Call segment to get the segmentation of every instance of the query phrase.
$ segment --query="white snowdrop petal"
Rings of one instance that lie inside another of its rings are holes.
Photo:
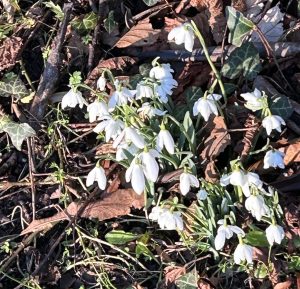
[[[143,171],[141,166],[137,164],[136,163],[133,167],[131,179],[131,184],[135,192],[140,195],[141,194],[144,192],[145,184],[145,180]]]
[[[224,247],[225,241],[225,231],[223,230],[219,230],[215,238],[215,246],[216,250],[220,250]]]
[[[190,190],[190,181],[189,174],[185,173],[182,173],[180,176],[180,190],[183,195],[186,195]]]
[[[93,185],[94,182],[96,177],[95,178],[96,172],[94,167],[89,173],[86,180],[86,186],[88,187],[92,185]]]

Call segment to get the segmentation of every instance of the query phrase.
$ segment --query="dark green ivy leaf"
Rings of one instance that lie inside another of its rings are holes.
[[[286,120],[290,117],[294,110],[291,103],[288,98],[284,95],[280,95],[282,94],[278,95],[275,95],[271,97],[271,102],[270,107],[272,114],[281,116],[284,120]]]

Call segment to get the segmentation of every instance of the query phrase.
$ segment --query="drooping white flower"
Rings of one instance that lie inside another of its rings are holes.
[[[180,176],[180,193],[181,191],[182,195],[185,195],[190,191],[191,187],[199,187],[199,181],[196,176],[193,175],[187,172],[183,172]]]
[[[134,158],[129,167],[126,171],[125,176],[126,182],[131,182],[132,187],[135,192],[140,195],[141,194],[144,192],[145,184],[145,180],[143,168],[138,158]]]
[[[169,154],[174,154],[175,147],[174,140],[172,136],[169,131],[165,129],[161,129],[158,135],[157,134],[156,145],[156,149],[160,152],[162,151],[163,147],[165,147]]]
[[[95,181],[97,182],[100,189],[103,190],[106,188],[107,180],[104,169],[100,166],[97,166],[91,170],[88,175],[86,181],[86,186],[88,187],[92,185]]]
[[[62,109],[64,109],[67,107],[75,108],[78,104],[81,109],[83,106],[84,105],[88,105],[88,104],[84,98],[83,99],[82,94],[79,90],[75,91],[72,89],[71,89],[63,96],[61,104],[62,105]]]
[[[159,214],[157,221],[161,229],[172,230],[183,230],[183,220],[181,216],[181,212],[178,211],[174,212],[169,211],[171,210],[165,209]]]
[[[240,264],[243,261],[247,261],[247,263],[252,263],[253,261],[253,247],[250,246],[245,244],[238,244],[238,245],[235,250],[234,255],[234,261],[236,264]]]
[[[285,235],[284,231],[282,227],[276,224],[271,224],[266,230],[266,236],[268,241],[271,246],[275,243],[274,242],[278,244],[281,244],[282,240],[283,240]]]
[[[136,87],[136,99],[138,100],[144,98],[148,98],[153,99],[154,97],[154,92],[153,87],[142,82],[139,82]]]
[[[202,201],[206,199],[208,195],[207,191],[203,189],[200,189],[196,195],[198,200],[201,200]]]
[[[99,133],[103,131],[104,129],[105,133],[105,139],[107,143],[110,139],[115,140],[121,133],[125,126],[124,122],[123,122],[120,120],[119,119],[115,120],[110,116],[104,116],[99,119],[102,120],[93,130],[94,132]]]
[[[280,167],[278,168],[284,169],[285,167],[284,162],[284,158],[285,154],[284,153],[277,150],[271,150],[267,152],[264,158],[264,169],[267,169],[271,167],[275,168]]]
[[[110,111],[114,110],[115,107],[121,105],[129,103],[127,102],[133,100],[136,93],[136,90],[129,90],[128,88],[124,87],[120,84],[118,80],[116,80],[114,84],[116,88],[116,90],[111,96],[108,103],[108,107]]]
[[[133,143],[124,142],[120,144],[119,144],[117,148],[116,155],[116,160],[119,162],[123,160],[127,159],[127,157],[124,151],[125,150],[129,152],[130,154],[134,156],[139,150]]]
[[[124,140],[126,141],[124,142],[131,142],[137,147],[141,149],[144,148],[145,144],[145,141],[143,136],[138,133],[137,129],[136,129],[132,127],[125,127],[124,129],[118,136],[115,140],[113,144],[114,149],[115,148]]]
[[[250,172],[246,172],[241,169],[238,169],[227,175],[223,175],[220,180],[220,184],[223,186],[227,186],[228,184],[232,184],[232,185],[241,187],[243,192],[246,197],[250,197],[250,190],[251,186],[254,186],[261,189],[263,185],[262,181],[260,179],[258,174]]]
[[[150,70],[149,75],[152,79],[153,78],[157,80],[160,80],[168,78],[173,78],[172,72],[173,74],[174,70],[171,68],[170,64],[166,63],[168,64],[160,64],[156,66],[155,66]]]
[[[263,98],[261,91],[259,91],[256,87],[255,90],[252,92],[245,93],[241,94],[241,98],[242,96],[246,101],[245,107],[255,112],[255,111],[260,110],[264,107]]]
[[[282,117],[281,117],[277,115],[271,115],[266,117],[265,117],[262,122],[263,127],[265,128],[268,135],[270,135],[273,129],[277,130],[279,132],[281,132],[281,125],[286,125],[286,124]]]
[[[156,159],[159,155],[159,154],[156,150],[152,149],[151,148],[148,152],[147,150],[141,153],[139,157],[142,163],[143,167],[143,171],[147,179],[153,182],[154,182],[157,180],[159,172],[159,166],[156,160]]]
[[[181,25],[172,29],[168,35],[168,40],[170,41],[174,39],[176,44],[179,45],[184,43],[185,49],[190,52],[194,51],[193,50],[195,36],[193,30],[192,26],[188,23],[185,23]]]
[[[216,101],[220,100],[222,97],[222,95],[216,94],[210,94],[205,98],[203,97],[198,100],[194,103],[193,110],[193,115],[195,116],[199,114],[200,113],[202,117],[203,117],[205,121],[208,121],[210,115],[213,114],[217,116],[218,114],[218,109],[216,105]]]
[[[158,218],[159,220],[161,214],[166,210],[167,210],[167,209],[157,206],[156,206],[152,208],[151,212],[148,217],[149,217],[150,220],[154,221],[158,221]]]
[[[270,214],[269,213],[269,209],[265,203],[264,198],[260,195],[252,195],[248,197],[245,202],[245,207],[247,210],[251,212],[252,216],[254,217],[259,221],[261,220],[262,216]]]
[[[216,250],[220,250],[224,247],[225,241],[226,239],[230,239],[233,235],[233,233],[237,234],[238,235],[244,236],[245,234],[243,230],[237,226],[230,225],[224,224],[224,220],[223,219],[218,221],[218,224],[222,224],[221,225],[218,229],[217,234],[215,238],[215,246]]]
[[[100,91],[104,91],[106,86],[107,81],[106,80],[106,79],[102,74],[97,81],[97,87]]]
[[[94,102],[88,105],[87,110],[89,114],[89,122],[93,122],[97,120],[97,118],[99,118],[103,116],[108,116],[109,114],[107,104],[101,101],[95,100]]]
[[[154,86],[155,92],[159,100],[163,103],[167,103],[168,101],[168,95],[170,95],[173,93],[172,90],[173,89],[178,86],[178,84],[176,80],[172,78],[164,78],[159,81],[159,83],[156,83],[155,88]]]
[[[166,114],[167,112],[168,111],[163,111],[159,109],[155,108],[150,105],[151,104],[147,102],[142,104],[142,108],[141,106],[137,111],[139,114],[143,119],[147,118],[150,119],[155,116],[162,116]]]

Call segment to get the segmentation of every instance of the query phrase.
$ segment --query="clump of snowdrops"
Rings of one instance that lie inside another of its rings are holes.
[[[216,77],[214,85],[194,102],[192,111],[186,106],[183,117],[178,117],[172,100],[173,89],[179,85],[173,77],[174,72],[170,64],[160,62],[159,58],[154,59],[149,73],[140,80],[135,87],[129,87],[128,84],[115,78],[109,70],[104,70],[97,83],[96,100],[88,104],[79,90],[84,86],[75,74],[70,79],[70,91],[62,98],[62,109],[78,107],[82,108],[86,106],[90,122],[97,122],[94,132],[103,138],[104,142],[111,143],[117,154],[108,157],[126,168],[125,178],[137,194],[145,194],[145,198],[150,199],[152,204],[148,218],[157,223],[161,230],[177,230],[184,242],[189,246],[199,245],[217,254],[230,244],[235,248],[232,255],[225,255],[236,264],[250,267],[253,262],[253,248],[246,237],[248,232],[257,227],[253,224],[248,227],[240,217],[240,212],[248,212],[262,227],[270,248],[275,244],[280,245],[284,237],[284,231],[280,223],[282,212],[279,205],[277,192],[263,182],[258,174],[246,170],[239,159],[228,160],[230,167],[225,171],[217,184],[212,184],[198,177],[196,148],[199,143],[195,136],[195,125],[197,130],[201,118],[205,123],[211,118],[224,114],[223,109],[227,101],[223,83],[217,70],[209,57],[203,38],[193,22],[183,24],[169,32],[169,40],[175,39],[176,44],[183,44],[188,51],[192,51],[196,36],[202,45],[208,61]],[[260,111],[265,134],[269,136],[276,131],[280,132],[285,123],[280,116],[272,114],[268,103],[269,99],[265,93],[257,90],[240,95],[246,101],[245,107],[254,112]],[[180,171],[179,182],[179,192],[174,192],[173,197],[177,194],[183,195],[165,199],[162,184],[158,182],[159,176],[176,170]],[[107,180],[99,158],[96,165],[89,173],[86,179],[86,186],[90,187],[96,182],[101,190],[106,190]],[[264,168],[284,168],[283,153],[265,145]],[[193,209],[184,207],[182,201],[188,193],[194,195]],[[108,81],[114,90],[110,96],[106,91]],[[217,82],[221,93],[215,93]]]

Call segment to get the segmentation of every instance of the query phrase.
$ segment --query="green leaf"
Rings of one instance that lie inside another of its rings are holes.
[[[236,48],[230,55],[226,61],[221,71],[222,75],[230,79],[235,79],[242,75],[249,80],[253,80],[261,70],[262,68],[260,60],[259,54],[253,43],[249,42],[241,45],[241,47]]]
[[[268,267],[263,263],[259,263],[255,269],[254,274],[255,278],[261,279],[265,278],[268,274],[269,273],[268,271]]]
[[[253,22],[244,17],[243,14],[238,11],[232,7],[228,6],[226,8],[226,12],[227,24],[230,31],[229,38],[229,42],[236,46],[241,46],[242,43],[244,38],[251,32],[254,27],[255,26]]]
[[[81,33],[85,33],[88,32],[96,27],[98,19],[97,14],[93,13],[95,12],[91,12],[87,14],[82,18],[77,18],[71,21],[71,23],[72,27],[73,27]]]
[[[158,0],[143,0],[144,3],[148,6],[152,6],[158,3],[160,1]]]
[[[192,86],[190,87],[189,87],[185,90],[184,95],[187,103],[190,108],[191,105],[191,108],[194,104],[199,98],[203,96],[203,92],[201,88],[200,87]]]
[[[196,270],[194,269],[193,271],[182,276],[175,281],[175,282],[179,289],[197,289],[198,287],[198,282],[199,276]]]
[[[192,120],[190,116],[190,112],[188,111],[187,111],[184,117],[183,124],[183,126],[185,130],[190,138],[192,143],[194,146],[195,147],[196,145],[195,130]],[[183,148],[186,138],[184,134],[181,134],[178,142],[178,146],[179,148]]]
[[[8,133],[14,146],[19,150],[21,150],[21,146],[24,140],[28,137],[34,136],[36,134],[32,127],[28,124],[26,123],[22,123],[20,124],[13,121],[12,121],[6,117],[7,118],[1,118],[0,123],[0,131],[3,131]]]
[[[271,97],[271,103],[270,107],[272,114],[281,116],[284,120],[286,120],[290,117],[294,110],[291,103],[288,98],[284,95],[280,95],[282,94],[278,95],[275,95]]]
[[[140,235],[128,232],[126,232],[122,230],[113,230],[105,235],[105,239],[111,244],[118,245],[123,245],[131,241],[138,239],[140,236]]]
[[[55,5],[52,1],[46,1],[48,2],[44,2],[45,6],[49,8],[55,15],[55,16],[58,20],[62,21],[64,17],[64,13],[59,5]]]
[[[154,255],[153,254],[143,242],[137,242],[136,249],[135,248],[136,257],[138,258],[142,255],[143,255],[149,260],[156,259]]]
[[[256,247],[269,247],[269,244],[265,234],[265,232],[256,230],[252,230],[246,234],[245,241],[246,239],[247,244],[249,244]]]
[[[29,91],[27,89],[25,85],[22,81],[17,75],[13,73],[10,73],[5,75],[0,83],[0,96],[5,97],[9,97],[13,96],[14,98],[18,100],[29,95]]]
[[[114,19],[114,12],[112,11],[110,11],[107,18],[104,21],[104,27],[109,34],[116,28],[117,24],[117,23]]]
[[[72,88],[76,88],[78,84],[80,84],[82,80],[81,73],[82,72],[76,71],[70,76],[69,83],[69,84]]]

